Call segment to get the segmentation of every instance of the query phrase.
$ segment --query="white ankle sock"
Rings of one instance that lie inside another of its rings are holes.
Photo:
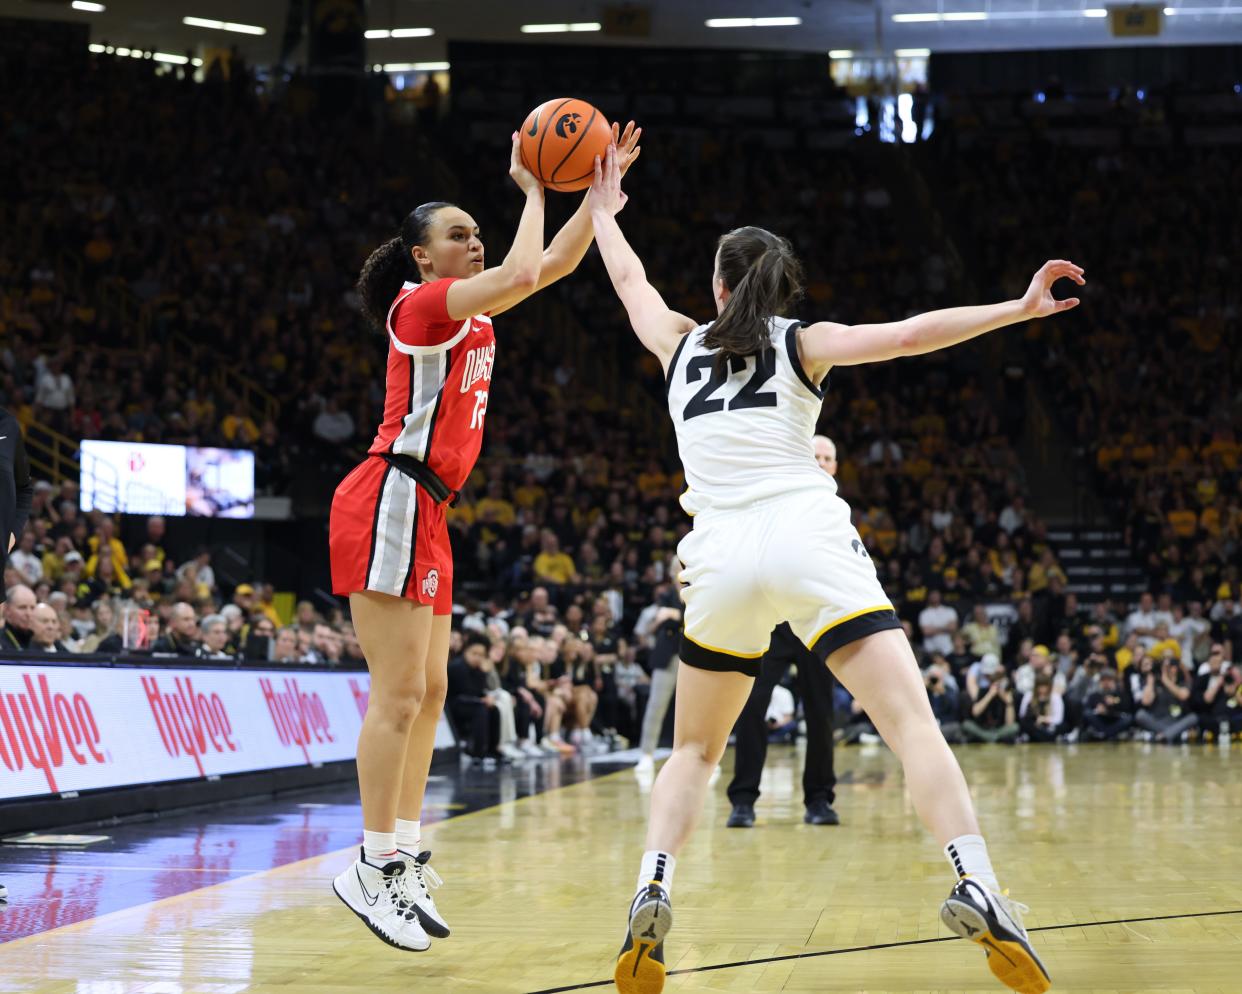
[[[396,820],[395,843],[397,848],[417,855],[421,847],[421,820],[407,820],[399,818]]]
[[[959,879],[964,876],[970,876],[991,890],[998,893],[1000,889],[988,853],[986,844],[981,835],[964,835],[954,839],[945,847],[944,851]]]
[[[662,851],[654,850],[645,852],[643,856],[636,889],[640,891],[653,881],[659,883],[671,895],[672,886],[676,860],[674,856]]]
[[[396,839],[395,832],[375,832],[364,830],[364,852],[367,861],[378,866],[391,861],[396,856]]]

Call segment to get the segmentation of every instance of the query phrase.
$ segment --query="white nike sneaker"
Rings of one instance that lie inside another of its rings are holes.
[[[398,848],[398,853],[405,863],[407,868],[402,881],[403,899],[407,907],[413,910],[426,933],[434,938],[447,938],[450,934],[449,927],[439,912],[429,890],[439,888],[444,882],[429,864],[431,851],[423,851],[416,854]]]
[[[989,968],[999,981],[1020,994],[1044,994],[1051,986],[1050,976],[1031,945],[1020,914],[1030,910],[1004,894],[995,893],[970,877],[962,877],[942,906],[941,919],[951,931],[982,946],[987,954]]]
[[[430,947],[431,941],[412,908],[402,902],[405,894],[404,879],[408,867],[404,859],[394,859],[381,867],[368,862],[361,846],[358,859],[332,882],[334,892],[381,940],[399,949],[410,951],[424,951]]]
[[[517,745],[524,755],[530,758],[539,759],[544,758],[545,754],[544,750],[542,749],[532,741],[528,740],[524,740]]]

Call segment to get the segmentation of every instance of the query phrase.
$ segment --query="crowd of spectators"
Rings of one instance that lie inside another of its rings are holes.
[[[1103,741],[1131,735],[1166,743],[1181,743],[1193,736],[1203,741],[1242,733],[1242,670],[1233,664],[1235,649],[1242,646],[1242,603],[1221,601],[1207,617],[1197,605],[1188,612],[1165,595],[1144,594],[1129,612],[1106,599],[1085,610],[1073,595],[1048,599],[1040,617],[1029,600],[1021,603],[1016,618],[993,606],[976,605],[964,625],[956,612],[931,604],[920,613],[916,649],[934,713],[951,742],[1006,742]],[[860,716],[852,721],[846,734],[855,738],[870,731]]]
[[[67,481],[57,487],[41,480],[35,485],[29,522],[9,556],[4,575],[5,595],[0,650],[6,653],[128,653],[256,662],[307,663],[331,666],[363,666],[363,658],[352,627],[340,609],[321,611],[309,600],[297,602],[291,616],[283,619],[276,605],[276,593],[269,582],[239,583],[226,593],[220,589],[207,547],[186,549],[180,557],[170,545],[165,518],[155,515],[144,520],[142,533],[126,545],[114,517],[97,512],[79,512],[77,484]]]
[[[1235,137],[1242,124],[1242,98],[1235,89],[1198,94],[1173,86],[1123,94],[1117,107],[1092,120],[1078,109],[1098,102],[1060,90],[1000,126],[979,110],[988,100],[964,101],[946,112],[954,143],[929,143],[920,153],[942,180],[941,209],[958,227],[960,249],[979,270],[979,282],[1012,292],[1026,280],[1025,261],[1038,252],[1064,256],[1084,264],[1091,279],[1072,322],[1042,322],[1027,330],[1026,357],[1062,434],[1073,442],[1102,516],[1124,527],[1125,539],[1145,570],[1147,586],[1185,604],[1238,599],[1242,506],[1242,353],[1236,346],[1242,289],[1230,273],[1242,252],[1242,226],[1217,205],[1235,200],[1242,178]],[[969,143],[970,170],[952,167],[960,143]]]
[[[281,492],[309,465],[322,504],[378,420],[385,341],[365,328],[351,283],[363,258],[419,200],[458,199],[480,220],[494,260],[521,204],[505,178],[503,141],[493,161],[449,121],[431,133],[358,114],[315,128],[315,92],[297,81],[269,90],[154,76],[150,63],[99,55],[37,78],[6,68],[6,117],[21,140],[0,150],[0,163],[38,157],[40,170],[16,169],[0,227],[0,393],[19,416],[82,437],[253,447],[260,490]],[[675,546],[690,524],[675,501],[684,484],[671,445],[658,366],[635,345],[597,260],[551,291],[560,318],[529,305],[504,316],[483,457],[451,519],[459,606],[449,710],[458,734],[479,755],[552,754],[611,735],[635,739],[645,692],[650,613],[675,577]],[[1029,510],[1015,418],[985,341],[915,360],[833,372],[820,424],[840,446],[839,485],[923,663],[937,713],[962,736],[1006,738],[1110,733],[1150,695],[1132,682],[1149,658],[1164,679],[1167,663],[1105,605],[1081,613],[1041,520]],[[714,239],[733,226],[754,222],[790,236],[809,270],[805,315],[856,323],[890,319],[952,303],[962,276],[950,252],[909,235],[894,195],[857,149],[826,156],[776,154],[740,136],[685,128],[647,138],[623,224],[671,306],[707,319]],[[7,574],[6,641],[53,651],[141,650],[354,664],[361,656],[347,619],[305,601],[284,625],[267,584],[241,584],[225,600],[211,576],[210,553],[168,556],[153,518],[146,541],[126,550],[106,514],[80,515],[73,483],[42,487]],[[1154,312],[1157,291],[1144,283],[1139,218],[1122,224],[1093,175],[1120,183],[1150,214],[1157,159],[1139,167],[1067,151],[1065,172],[995,148],[959,183],[958,202],[1015,204],[1005,213],[978,209],[1006,238],[978,229],[988,286],[1010,291],[1051,246],[1124,260],[1127,276],[1110,307],[1082,308],[1136,321]],[[1153,445],[1177,443],[1218,470],[1213,486],[1195,476],[1192,532],[1165,483],[1137,482],[1105,459],[1105,479],[1126,481],[1136,544],[1159,558],[1163,572],[1153,580],[1173,624],[1203,619],[1230,659],[1237,613],[1237,451],[1226,414],[1211,418],[1220,390],[1194,394],[1200,435],[1161,425],[1154,387],[1176,364],[1148,339],[1130,430]],[[1063,367],[1080,353],[1056,337],[1035,339],[1045,375],[1069,385],[1056,397],[1084,436],[1116,422],[1113,409],[1073,407],[1118,361],[1103,330],[1077,374]],[[1237,174],[1225,159],[1200,151],[1177,191],[1189,204],[1197,182],[1224,195]],[[267,389],[279,403],[270,419],[206,371],[225,365]],[[1212,646],[1178,647],[1192,699],[1217,707],[1222,694],[1195,689]],[[107,304],[118,285],[136,296],[150,320],[145,342]],[[1028,182],[1046,198],[1075,189],[1071,214],[1031,218],[1037,199],[1006,196]],[[1193,244],[1208,266],[1237,239],[1199,202],[1213,235]],[[1236,288],[1220,279],[1185,295],[1236,303]],[[590,379],[603,353],[612,385]],[[1210,367],[1191,357],[1188,387]],[[553,198],[549,228],[572,203]],[[854,732],[866,719],[841,700]],[[1051,690],[1040,658],[1054,659]]]

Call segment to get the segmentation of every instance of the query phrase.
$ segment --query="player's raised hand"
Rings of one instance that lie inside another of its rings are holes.
[[[590,193],[592,210],[615,215],[624,207],[628,198],[620,186],[621,172],[618,162],[618,150],[616,144],[609,144],[603,163],[597,155],[595,162],[595,177]]]
[[[1085,285],[1084,270],[1072,262],[1061,260],[1050,260],[1037,272],[1022,299],[1023,308],[1030,317],[1041,318],[1069,310],[1079,305],[1080,299],[1076,297],[1059,300],[1053,297],[1051,290],[1053,285],[1061,278],[1069,278],[1080,285]]]
[[[617,146],[619,167],[621,176],[625,175],[629,168],[637,159],[642,151],[638,143],[642,133],[641,127],[636,127],[633,121],[629,121],[622,133],[618,123],[612,123],[613,145]]]
[[[528,195],[536,191],[542,191],[543,185],[539,180],[526,166],[523,161],[519,134],[515,131],[512,135],[511,161],[509,175],[522,191]]]

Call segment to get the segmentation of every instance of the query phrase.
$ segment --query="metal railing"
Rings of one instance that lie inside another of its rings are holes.
[[[131,349],[105,351],[130,356],[139,354],[149,346],[154,321],[151,308],[124,283],[116,280],[104,280],[92,283],[86,280],[81,259],[69,251],[61,251],[60,258],[67,286],[76,295],[83,298],[93,297],[96,307],[107,314],[125,331],[131,342]],[[280,401],[257,382],[228,363],[213,363],[213,383],[221,392],[242,402],[250,415],[258,420],[275,420],[279,415]],[[178,331],[169,336],[173,345],[186,354],[197,356],[205,347]]]
[[[25,446],[33,475],[57,484],[69,478],[76,482],[80,474],[80,465],[78,459],[79,442],[34,419],[23,424]]]

